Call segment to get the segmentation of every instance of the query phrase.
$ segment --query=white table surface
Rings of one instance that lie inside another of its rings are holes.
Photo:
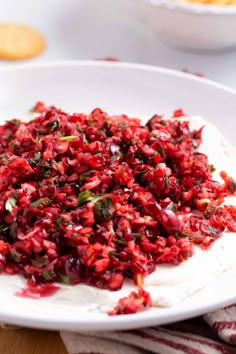
[[[108,56],[113,56],[123,61],[136,62],[163,66],[179,70],[187,69],[191,72],[203,72],[206,77],[236,88],[236,52],[211,55],[195,54],[186,53],[169,48],[162,44],[150,27],[140,19],[136,17],[136,9],[135,0],[9,0],[0,0],[0,22],[20,22],[31,25],[40,30],[47,40],[48,46],[43,55],[30,61],[35,62],[57,60],[102,58]],[[0,67],[16,64],[11,62],[0,61]]]

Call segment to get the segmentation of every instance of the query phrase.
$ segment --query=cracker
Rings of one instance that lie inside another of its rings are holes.
[[[45,41],[41,34],[32,28],[21,24],[0,24],[0,58],[10,60],[18,60],[31,58],[38,55],[44,51],[45,45]]]

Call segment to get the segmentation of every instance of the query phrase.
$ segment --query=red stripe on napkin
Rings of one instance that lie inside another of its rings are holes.
[[[136,331],[132,331],[131,333],[146,339],[152,340],[154,342],[160,343],[177,350],[181,350],[183,353],[190,354],[206,354],[203,352],[198,350],[191,347],[192,346],[187,346],[183,344],[179,343],[163,338],[149,334],[149,333],[142,330],[134,330]]]

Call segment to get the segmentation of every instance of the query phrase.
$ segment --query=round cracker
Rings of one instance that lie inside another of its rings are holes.
[[[41,34],[32,28],[21,24],[0,24],[0,59],[17,60],[26,59],[31,58],[40,54],[44,50],[45,46],[45,41]]]

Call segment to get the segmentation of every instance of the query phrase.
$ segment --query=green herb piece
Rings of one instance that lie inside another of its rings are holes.
[[[55,220],[55,226],[58,227],[59,227],[60,224],[64,224],[64,217],[62,216],[58,218]]]
[[[123,158],[123,153],[121,151],[117,151],[116,154],[121,158]]]
[[[145,125],[146,126],[148,126],[154,118],[158,116],[158,114],[154,114],[147,122]]]
[[[4,159],[9,160],[10,156],[7,154],[4,153],[0,155],[0,160]]]
[[[126,246],[127,245],[125,241],[117,239],[116,241],[117,245],[122,246]]]
[[[93,126],[96,125],[96,121],[90,120],[89,119],[87,123],[89,126]]]
[[[47,281],[49,281],[57,274],[53,271],[55,270],[44,270],[42,274],[43,278]]]
[[[46,130],[39,130],[38,133],[40,135],[45,135],[46,134]]]
[[[77,239],[79,236],[79,234],[77,233],[72,232],[71,235],[71,237]]]
[[[212,236],[216,237],[217,235],[218,237],[218,234],[216,230],[212,227],[209,225],[208,224],[207,228]]]
[[[189,240],[193,240],[194,239],[192,235],[189,234],[184,232],[180,232],[179,235],[175,235],[177,239],[180,237],[185,237],[191,239]]]
[[[168,188],[169,184],[169,179],[167,175],[165,174],[164,178],[165,180],[165,188]]]
[[[109,127],[110,127],[111,123],[112,124],[109,120],[105,119],[104,124],[104,126]]]
[[[191,235],[187,233],[183,232],[181,232],[180,235],[184,237],[191,237]]]
[[[13,136],[13,134],[9,134],[5,139],[5,141],[9,141]]]
[[[91,234],[86,234],[88,233],[84,234],[84,237],[90,238],[91,236]],[[78,237],[78,234],[77,235]]]
[[[20,123],[20,121],[16,119],[12,119],[12,120],[7,121],[10,123],[11,123],[17,127],[19,127]]]
[[[112,252],[112,251],[108,253],[108,256],[111,257],[117,257],[118,255],[118,253],[116,252]]]
[[[177,210],[176,205],[174,202],[170,202],[167,207],[167,209],[173,211],[175,214]]]
[[[18,263],[21,262],[22,257],[22,253],[21,252],[16,250],[17,249],[10,249],[9,252],[10,250],[11,257],[14,261]]]
[[[111,198],[107,197],[97,202],[95,202],[94,209],[94,214],[96,219],[105,219],[106,221],[111,220],[112,216],[114,212],[114,206],[113,201]]]
[[[41,158],[41,153],[40,152],[36,152],[34,156],[34,160],[37,161],[39,161]]]
[[[45,179],[49,178],[51,174],[51,169],[49,169],[45,171],[43,175]]]
[[[136,146],[137,142],[135,139],[131,139],[130,144],[134,146],[135,144]]]
[[[94,213],[95,217],[97,220],[101,220],[102,218],[102,206],[101,202],[97,201],[94,205]]]
[[[9,230],[10,226],[8,226],[4,224],[0,224],[0,232],[7,232],[5,231]]]
[[[91,201],[91,191],[87,190],[83,191],[79,194],[78,200],[78,203],[79,205],[83,205],[90,201]]]
[[[202,155],[204,154],[199,152],[194,152],[193,155],[197,156]]]
[[[86,172],[80,175],[79,178],[80,182],[83,182],[87,176],[88,178],[90,176],[95,172],[92,170],[87,172]]]
[[[19,147],[19,143],[14,142],[16,141],[12,141],[10,142],[9,143],[9,147],[14,153],[15,148]]]
[[[72,141],[78,138],[77,136],[62,136],[64,137],[59,137],[58,140],[63,141]]]
[[[203,178],[201,177],[193,183],[196,187],[198,185],[201,184]]]
[[[40,152],[36,152],[33,158],[30,158],[29,161],[31,164],[36,164],[39,160],[40,162],[41,157],[41,153]]]
[[[33,266],[41,268],[41,267],[45,266],[47,262],[45,258],[42,257],[36,260],[33,260],[32,263]]]
[[[86,252],[87,257],[90,258],[92,254],[92,252],[89,248]]]
[[[43,198],[39,198],[39,199],[35,201],[30,204],[30,207],[33,208],[40,206],[42,204],[44,204],[46,206],[50,205],[53,202],[47,197]]]
[[[229,189],[231,193],[234,193],[236,190],[236,186],[234,181],[231,177],[229,180]]]
[[[131,279],[133,278],[133,273],[130,269],[126,269],[123,274],[127,277]]]
[[[69,285],[71,282],[70,278],[68,276],[60,274],[61,279],[63,283]]]
[[[129,124],[123,121],[119,123],[118,122],[117,129],[119,131],[120,131],[130,126],[129,125]]]
[[[204,218],[207,219],[208,219],[213,215],[214,211],[214,206],[210,204],[207,204],[207,206],[204,212],[203,213]]]
[[[159,147],[161,148],[157,148],[159,149],[157,150],[159,154],[160,154],[162,158],[165,156],[165,152],[163,147]]]
[[[52,161],[45,161],[39,160],[39,163],[41,168],[41,172],[45,179],[49,178],[51,176],[52,170]]]
[[[133,233],[133,236],[137,239],[141,238],[142,237],[142,233]]]
[[[35,138],[35,143],[37,144],[41,143],[42,139],[41,137],[37,136]]]
[[[12,196],[8,198],[5,205],[5,209],[11,213],[13,210],[17,202],[17,198],[14,196]]]
[[[96,203],[102,197],[106,196],[106,194],[94,194],[93,196],[90,190],[85,190],[80,193],[78,197],[78,202],[79,206],[82,205],[86,204],[88,202],[92,202]]]
[[[85,134],[82,134],[83,142],[84,144],[88,144],[88,142],[87,138]]]
[[[77,132],[81,133],[81,130],[78,123],[76,123],[76,128]]]
[[[210,170],[211,173],[214,173],[216,170],[215,166],[212,164]]]
[[[53,121],[47,124],[46,127],[47,128],[49,128],[52,132],[58,129],[59,127],[59,122],[60,121],[56,120],[54,121]]]
[[[150,170],[143,170],[139,172],[138,171],[136,175],[141,175],[145,173],[150,172]]]

